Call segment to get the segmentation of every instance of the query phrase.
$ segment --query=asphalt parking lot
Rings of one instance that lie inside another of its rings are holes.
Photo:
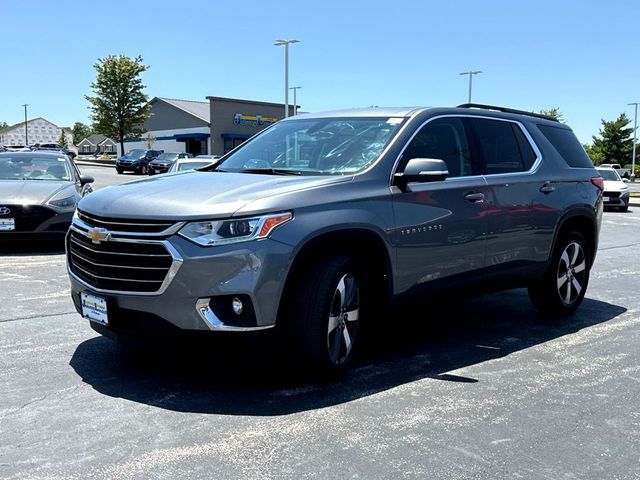
[[[395,478],[456,479],[640,479],[640,310],[640,207],[631,207],[628,213],[605,212],[599,251],[584,304],[572,317],[556,322],[543,322],[530,306],[524,289],[444,305],[428,304],[411,311],[393,312],[382,331],[375,332],[354,368],[339,382],[323,386],[277,375],[280,365],[262,357],[268,354],[250,341],[217,342],[210,350],[191,354],[135,355],[96,335],[72,307],[61,245],[15,245],[0,255],[0,479],[274,478],[380,479]],[[112,168],[81,166],[82,172],[96,177],[96,188],[137,177],[117,175]]]

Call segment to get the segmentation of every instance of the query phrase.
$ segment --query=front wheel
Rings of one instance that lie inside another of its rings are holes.
[[[142,175],[148,175],[149,171],[149,169],[148,164],[143,164],[140,166],[139,173]]]
[[[591,262],[590,250],[584,236],[579,231],[570,231],[561,235],[556,243],[549,266],[542,279],[529,287],[529,295],[534,307],[542,313],[555,316],[569,315],[575,311],[582,302],[588,285]]]
[[[342,255],[327,259],[309,270],[298,292],[291,320],[292,345],[299,360],[310,368],[312,374],[327,378],[333,377],[343,372],[351,362],[354,349],[359,337],[361,318],[361,306],[367,291],[363,289],[362,278],[357,265],[351,257]]]
[[[116,168],[117,174],[122,174],[124,170],[122,168],[118,167]]]

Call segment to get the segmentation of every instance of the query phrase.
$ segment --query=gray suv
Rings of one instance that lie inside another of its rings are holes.
[[[81,201],[67,238],[68,267],[75,306],[97,332],[114,338],[148,337],[157,332],[245,332],[272,329],[292,353],[315,373],[334,374],[346,369],[361,338],[362,326],[375,318],[387,301],[412,296],[420,299],[443,292],[481,292],[527,286],[533,305],[546,315],[570,315],[583,301],[597,247],[601,222],[603,182],[570,128],[548,117],[499,107],[467,104],[454,108],[380,108],[300,115],[276,123],[223,157],[221,162],[198,170],[166,175],[120,185],[93,193]]]

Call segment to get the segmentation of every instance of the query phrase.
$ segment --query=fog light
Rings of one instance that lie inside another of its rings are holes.
[[[232,301],[232,308],[233,312],[237,315],[241,315],[243,311],[243,304],[241,300],[239,298],[235,297]]]

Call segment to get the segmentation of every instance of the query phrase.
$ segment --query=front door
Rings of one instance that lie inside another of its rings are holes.
[[[392,233],[392,240],[397,254],[396,293],[405,293],[457,277],[472,281],[481,277],[485,262],[485,246],[487,227],[484,198],[488,193],[488,188],[470,148],[467,121],[457,117],[441,117],[430,121],[421,128],[405,148],[397,171],[401,172],[410,158],[423,158],[442,159],[447,165],[449,176],[443,181],[410,184],[406,192],[394,187],[394,210],[396,226]]]

